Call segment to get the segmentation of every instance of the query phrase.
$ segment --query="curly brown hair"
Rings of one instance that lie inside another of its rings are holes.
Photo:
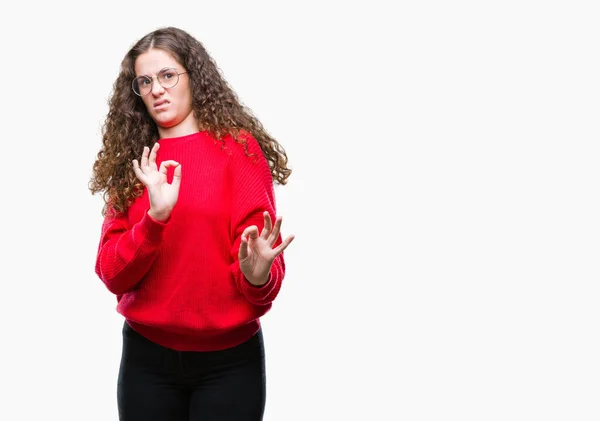
[[[253,115],[252,111],[240,102],[236,94],[224,79],[219,68],[201,43],[187,32],[174,27],[159,28],[146,35],[134,44],[121,63],[121,70],[113,86],[113,91],[108,102],[109,110],[102,128],[102,146],[93,165],[93,176],[88,185],[93,195],[102,191],[105,204],[102,210],[103,217],[109,208],[122,213],[142,194],[144,186],[136,177],[131,160],[140,158],[145,146],[151,147],[159,138],[158,128],[148,112],[141,98],[132,91],[131,84],[135,76],[134,66],[137,58],[152,48],[164,50],[173,56],[188,72],[192,97],[192,107],[194,115],[201,127],[224,145],[224,136],[229,135],[244,145],[245,141],[239,133],[243,131],[250,133],[257,141],[270,167],[274,182],[284,185],[292,172],[287,166],[287,155],[283,147],[267,133],[260,121]]]

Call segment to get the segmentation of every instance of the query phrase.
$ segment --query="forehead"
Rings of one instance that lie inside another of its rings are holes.
[[[145,75],[157,73],[164,68],[167,67],[175,68],[182,71],[182,67],[176,59],[169,53],[160,49],[152,48],[147,52],[140,55],[136,60],[134,68],[136,75],[144,74]]]

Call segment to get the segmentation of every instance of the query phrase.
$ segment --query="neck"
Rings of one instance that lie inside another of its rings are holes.
[[[167,127],[158,126],[159,138],[169,138],[180,137],[195,133],[201,130],[201,126],[198,121],[194,118],[192,110],[186,118],[177,124],[173,126]]]

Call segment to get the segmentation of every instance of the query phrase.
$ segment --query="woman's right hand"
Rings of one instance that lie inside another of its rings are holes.
[[[151,151],[145,145],[140,165],[136,159],[132,160],[136,177],[147,187],[150,205],[149,215],[154,219],[160,221],[167,220],[177,201],[178,197],[181,179],[181,166],[178,162],[171,160],[163,161],[158,169],[156,162],[157,152],[160,146],[159,143],[155,143]],[[167,178],[167,169],[170,167],[175,167],[172,183],[168,185]]]

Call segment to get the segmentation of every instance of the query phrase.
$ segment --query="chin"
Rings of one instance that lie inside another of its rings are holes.
[[[170,118],[166,116],[160,116],[160,115],[155,117],[155,121],[159,126],[167,128],[177,125],[177,120],[173,118]]]
[[[165,129],[169,129],[174,127],[177,126],[177,123],[173,122],[165,122],[157,121],[156,124],[160,127]]]

